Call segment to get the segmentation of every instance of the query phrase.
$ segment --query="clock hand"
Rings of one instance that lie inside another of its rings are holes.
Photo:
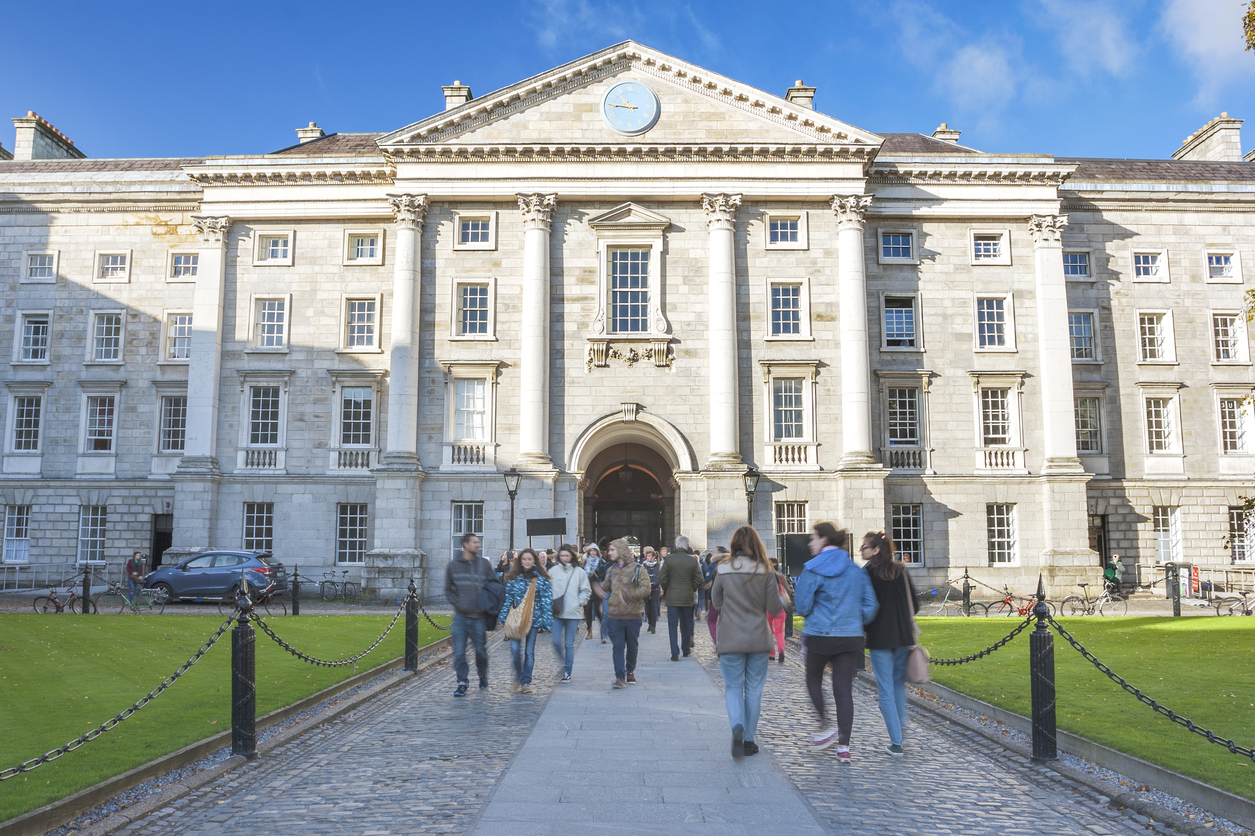
[[[638,109],[637,106],[633,106],[628,104],[622,104],[608,103],[609,107],[634,109],[632,110]]]

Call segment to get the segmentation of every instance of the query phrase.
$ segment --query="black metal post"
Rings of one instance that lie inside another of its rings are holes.
[[[1047,625],[1049,611],[1045,603],[1044,585],[1040,574],[1034,615],[1038,620],[1036,628],[1030,635],[1030,669],[1032,728],[1032,759],[1037,760],[1057,760],[1056,715],[1056,702],[1053,636]]]
[[[299,616],[300,612],[300,594],[299,565],[294,564],[294,568],[291,594],[292,600],[292,616]]]
[[[236,625],[232,632],[232,754],[242,756],[250,760],[256,756],[256,737],[255,632],[249,621],[251,604],[246,596],[241,596],[240,603],[241,608]]]
[[[405,640],[405,655],[404,670],[417,672],[418,668],[418,601],[416,585],[411,576],[405,607],[406,611]]]
[[[1181,617],[1181,587],[1180,566],[1174,563],[1166,566],[1166,576],[1173,607],[1173,617]]]
[[[753,494],[748,492],[746,493],[747,503],[747,524],[751,527],[753,527]]]
[[[962,591],[963,612],[965,616],[970,615],[971,605],[971,593],[972,587],[969,582],[969,576],[967,570],[965,570]]]
[[[515,544],[514,538],[515,536],[515,504],[516,492],[509,492],[510,502],[509,531],[509,549],[513,552]]]
[[[89,615],[92,611],[92,602],[90,596],[90,574],[91,570],[89,565],[85,565],[82,586],[82,612]]]

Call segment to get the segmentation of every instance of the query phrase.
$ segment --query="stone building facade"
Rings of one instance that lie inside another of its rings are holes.
[[[824,519],[861,532],[887,528],[933,583],[962,573],[1025,590],[1041,572],[1054,593],[1098,574],[1101,557],[1119,551],[1145,572],[1169,559],[1222,567],[1252,561],[1241,510],[1255,464],[1247,398],[1254,386],[1244,312],[1243,260],[1255,270],[1255,164],[1240,159],[1239,122],[1223,116],[1189,139],[1175,161],[1094,160],[984,153],[959,144],[959,133],[873,134],[813,110],[814,89],[799,83],[779,98],[629,41],[477,99],[460,82],[445,88],[447,110],[385,135],[298,130],[299,144],[270,154],[197,159],[91,160],[34,113],[19,120],[13,161],[0,162],[0,272],[13,360],[2,369],[0,503],[6,508],[5,562],[118,561],[134,547],[173,557],[209,547],[263,547],[310,573],[348,570],[388,596],[382,575],[425,571],[430,595],[462,531],[477,531],[494,557],[510,540],[505,468],[524,472],[515,503],[517,544],[528,518],[565,518],[570,541],[633,533],[648,543],[686,534],[700,547],[723,543],[748,514],[743,474],[751,464],[762,476],[752,500],[754,521],[770,547]]]

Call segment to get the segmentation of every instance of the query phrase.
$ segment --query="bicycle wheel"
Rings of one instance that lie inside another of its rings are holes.
[[[981,602],[971,602],[965,614],[968,617],[989,617],[988,605]]]
[[[115,612],[120,613],[126,606],[125,597],[116,592],[111,592],[107,591],[100,594],[95,598],[95,605],[98,612]]]
[[[1108,598],[1098,605],[1098,615],[1103,616],[1122,617],[1127,615],[1128,605],[1127,600],[1116,598]]]
[[[930,617],[945,617],[949,615],[947,611],[947,606],[945,602],[939,602],[928,605],[927,615]]]
[[[286,605],[281,599],[273,598],[267,598],[260,603],[260,606],[268,616],[277,615],[287,616],[287,609]]]
[[[153,613],[158,615],[163,614],[167,599],[166,592],[162,589],[156,587],[147,591],[151,602],[151,609]]]
[[[79,614],[83,614],[84,599],[75,596],[71,601],[68,607],[71,613]],[[94,600],[90,599],[86,599],[86,603],[90,610],[93,614],[98,612]]]
[[[988,609],[988,615],[991,617],[1002,617],[1016,614],[1016,610],[1005,600],[994,602],[987,605]]]
[[[1218,599],[1214,602],[1217,616],[1225,616],[1234,614],[1232,608],[1234,604],[1238,604],[1241,600],[1234,598],[1226,598],[1224,599]]]
[[[1085,602],[1080,596],[1074,595],[1070,595],[1065,597],[1061,603],[1061,607],[1063,614],[1070,617],[1083,616],[1087,614],[1087,607]]]
[[[356,602],[360,597],[360,584],[353,582],[344,582],[341,584],[343,596],[346,602]]]
[[[56,602],[48,596],[39,596],[33,600],[33,608],[36,613],[46,613],[51,612],[55,613],[57,611]]]
[[[335,600],[339,595],[339,588],[337,583],[333,581],[322,581],[320,585],[320,596],[322,600],[330,602]]]

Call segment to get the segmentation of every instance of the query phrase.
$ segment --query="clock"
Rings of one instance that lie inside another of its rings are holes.
[[[615,84],[607,91],[602,100],[601,107],[602,119],[609,128],[617,133],[627,136],[635,136],[643,134],[652,128],[658,120],[660,108],[658,95],[648,86],[638,81],[626,81]]]

